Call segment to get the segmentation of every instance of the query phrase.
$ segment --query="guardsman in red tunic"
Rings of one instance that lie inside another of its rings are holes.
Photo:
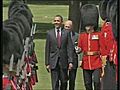
[[[105,44],[106,54],[109,55],[110,51],[111,47],[112,48],[114,40],[113,32],[112,31],[112,24],[106,20],[105,20],[104,24],[102,26],[101,31],[104,38],[103,37]]]
[[[106,55],[104,51],[104,45],[103,38],[101,34],[102,33],[97,31],[98,25],[98,16],[99,18],[98,10],[96,6],[92,4],[87,4],[85,5],[81,8],[81,30],[85,31],[84,32],[79,34],[78,45],[79,49],[81,49],[81,51],[83,54],[82,63],[81,61],[81,66],[83,70],[83,74],[85,86],[86,90],[93,90],[92,83],[93,80],[91,79],[94,79],[94,90],[100,90],[101,88],[100,80],[102,67],[104,63],[102,61],[101,57],[102,57],[104,61],[104,55]]]
[[[116,90],[116,86],[117,74],[116,75],[117,71],[116,72],[117,68],[117,43],[113,34],[113,29],[112,25],[113,26],[110,20],[110,18],[107,12],[107,11],[109,8],[110,6],[108,7],[108,5],[112,1],[110,0],[102,0],[99,5],[99,8],[100,16],[103,21],[103,23],[101,27],[102,36],[104,37],[103,39],[105,43],[105,51],[103,52],[106,52],[106,58],[107,56],[106,60],[106,64],[104,70],[106,71],[104,71],[105,73],[101,81],[102,81],[102,89],[104,90],[108,89],[106,90],[110,89],[108,90],[114,90],[112,89]]]
[[[115,65],[116,68],[117,64],[117,54],[118,56],[117,47],[117,42],[114,37],[113,34],[112,29],[112,25],[110,21],[109,23],[106,19],[101,29],[102,34],[104,38],[103,37],[105,44],[104,42],[105,48],[105,49],[107,60],[110,60],[106,63],[112,63],[110,64]]]
[[[109,0],[107,7],[107,14],[109,19],[112,24],[112,30],[115,40],[114,38],[113,48],[112,49],[114,50],[111,50],[110,53],[111,55],[111,51],[113,51],[113,54],[112,56],[114,57],[109,59],[112,60],[114,65],[115,65],[116,71],[116,76],[117,76],[118,70],[117,71],[118,65],[118,53],[117,49],[118,45],[117,47],[118,39],[117,40],[118,36],[118,30],[120,30],[116,27],[118,27],[118,16],[117,9],[118,9],[117,5],[118,7],[117,3],[118,5],[117,0]],[[116,78],[117,81],[117,77]]]
[[[106,64],[115,65],[117,65],[117,59],[116,61],[117,57],[116,54],[117,56],[117,50],[115,50],[117,47],[117,43],[113,35],[112,29],[112,25],[111,22],[110,22],[106,19],[103,24],[101,28],[101,34],[103,37],[103,39],[105,47],[105,51],[103,52],[106,52],[106,61],[107,59]]]

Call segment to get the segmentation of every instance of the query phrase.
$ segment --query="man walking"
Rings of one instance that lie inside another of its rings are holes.
[[[77,43],[78,39],[78,33],[74,32],[73,29],[73,24],[71,20],[67,20],[64,25],[64,28],[69,31],[70,31],[72,42],[72,43],[74,47],[73,52],[73,68],[70,72],[69,70],[69,90],[75,90],[75,82],[77,70],[78,64],[78,55],[77,54],[79,53],[77,49],[77,47],[78,41]]]
[[[78,41],[78,46],[81,50],[82,53],[83,51],[83,55],[82,62],[81,66],[83,70],[83,74],[85,86],[86,90],[93,90],[92,83],[93,81],[94,83],[94,90],[99,90],[101,89],[101,85],[100,81],[102,66],[104,66],[104,57],[105,53],[103,52],[104,50],[104,42],[102,42],[102,39],[101,32],[99,32],[97,31],[98,27],[98,20],[99,15],[98,10],[96,6],[97,5],[91,4],[88,4],[84,5],[81,9],[81,21],[82,27],[81,27],[84,32],[80,33]],[[102,61],[101,59],[102,56]]]
[[[51,72],[52,89],[53,90],[59,90],[60,87],[60,90],[67,90],[67,86],[68,74],[67,75],[68,69],[71,70],[73,66],[73,58],[72,60],[73,53],[73,49],[72,51],[73,47],[72,42],[69,31],[63,29],[63,19],[61,15],[56,15],[53,22],[55,27],[54,29],[48,31],[46,40],[45,55],[45,64],[48,71],[49,72]],[[59,82],[60,80],[60,84]]]

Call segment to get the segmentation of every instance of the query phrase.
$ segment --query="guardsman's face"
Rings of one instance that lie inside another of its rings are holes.
[[[55,28],[60,28],[61,27],[63,22],[60,17],[55,17],[53,23],[55,26]]]
[[[91,33],[94,32],[94,27],[92,26],[86,26],[85,28],[87,33]]]

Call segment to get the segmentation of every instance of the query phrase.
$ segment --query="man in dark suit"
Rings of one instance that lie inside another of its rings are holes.
[[[71,70],[73,66],[72,63],[73,62],[72,58],[73,54],[73,49],[72,51],[73,47],[72,42],[69,31],[65,30],[62,28],[63,24],[63,19],[61,15],[56,15],[53,22],[55,27],[54,29],[48,31],[46,40],[45,55],[45,64],[48,71],[49,72],[51,72],[52,89],[53,90],[59,90],[60,87],[60,90],[67,90],[67,86],[68,74],[67,75],[68,69]],[[60,85],[59,83],[60,80]]]
[[[77,70],[78,64],[78,55],[77,54],[79,53],[77,49],[77,45],[78,41],[77,43],[78,39],[78,33],[74,32],[73,29],[73,24],[71,20],[67,20],[64,25],[64,28],[69,31],[70,31],[72,41],[73,47],[74,45],[73,53],[74,51],[73,56],[73,68],[70,72],[69,70],[69,90],[74,90],[75,88],[75,82]]]

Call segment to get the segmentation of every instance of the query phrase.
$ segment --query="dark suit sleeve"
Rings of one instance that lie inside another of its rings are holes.
[[[46,40],[45,53],[45,65],[49,65],[49,61],[50,53],[50,36],[48,31]]]
[[[73,55],[74,45],[72,44],[72,40],[70,34],[70,32],[68,32],[68,40],[67,49],[68,59],[68,63],[72,63],[73,61]]]

